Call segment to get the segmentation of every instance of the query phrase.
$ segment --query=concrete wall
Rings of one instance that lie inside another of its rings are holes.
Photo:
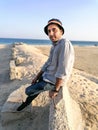
[[[54,108],[54,104],[52,100],[51,101],[50,109],[49,124],[49,130],[84,130],[84,124],[82,118],[81,111],[79,106],[70,96],[67,86],[65,85],[61,90],[59,93],[59,94],[54,100],[54,101],[56,105],[56,109]]]

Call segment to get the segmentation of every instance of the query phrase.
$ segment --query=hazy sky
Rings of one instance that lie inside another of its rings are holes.
[[[0,0],[0,37],[21,38],[31,38],[48,39],[43,30],[44,26],[46,25],[48,20],[52,18],[59,18],[62,22],[65,29],[65,33],[64,36],[71,40],[83,40],[98,41],[98,0]]]

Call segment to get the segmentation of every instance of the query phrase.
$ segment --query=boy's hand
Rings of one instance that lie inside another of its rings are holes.
[[[32,80],[31,84],[35,84],[37,82],[37,78],[36,77]]]
[[[49,91],[49,97],[53,99],[54,98],[56,98],[54,97],[58,95],[58,92],[53,91]]]

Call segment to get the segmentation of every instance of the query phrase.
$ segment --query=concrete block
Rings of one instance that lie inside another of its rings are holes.
[[[16,78],[15,69],[16,69],[15,62],[16,61],[12,60],[10,62],[10,79],[12,80]]]
[[[28,85],[29,84],[25,85],[16,90],[10,94],[7,100],[3,106],[1,111],[1,115],[2,125],[5,125],[12,122],[13,121],[17,120],[18,119],[23,119],[25,117],[26,119],[29,115],[30,117],[32,104],[30,105],[20,112],[17,112],[16,110],[18,107],[22,102],[23,101],[25,101],[26,97],[27,97],[25,93],[25,89]]]
[[[16,66],[24,62],[25,58],[18,56],[17,58],[16,56],[15,62]]]
[[[23,73],[22,75],[23,70],[22,67],[18,67],[15,65],[15,61],[13,60],[11,60],[10,63],[10,79],[12,80],[16,79],[20,79],[21,80]]]
[[[60,91],[57,97],[56,97],[54,101],[51,101],[50,108],[49,123],[49,130],[84,130],[84,123],[82,119],[82,116],[80,108],[78,104],[71,98],[67,87],[65,85]],[[54,105],[56,105],[56,110],[54,106]]]

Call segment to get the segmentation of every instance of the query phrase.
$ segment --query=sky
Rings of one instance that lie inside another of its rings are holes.
[[[48,39],[47,35],[45,34],[43,29],[47,24],[48,20],[52,18],[57,18],[61,20],[63,24],[65,31],[64,37],[65,37],[71,40],[96,41],[98,41],[98,0],[0,0],[0,38],[20,38],[39,39]]]

